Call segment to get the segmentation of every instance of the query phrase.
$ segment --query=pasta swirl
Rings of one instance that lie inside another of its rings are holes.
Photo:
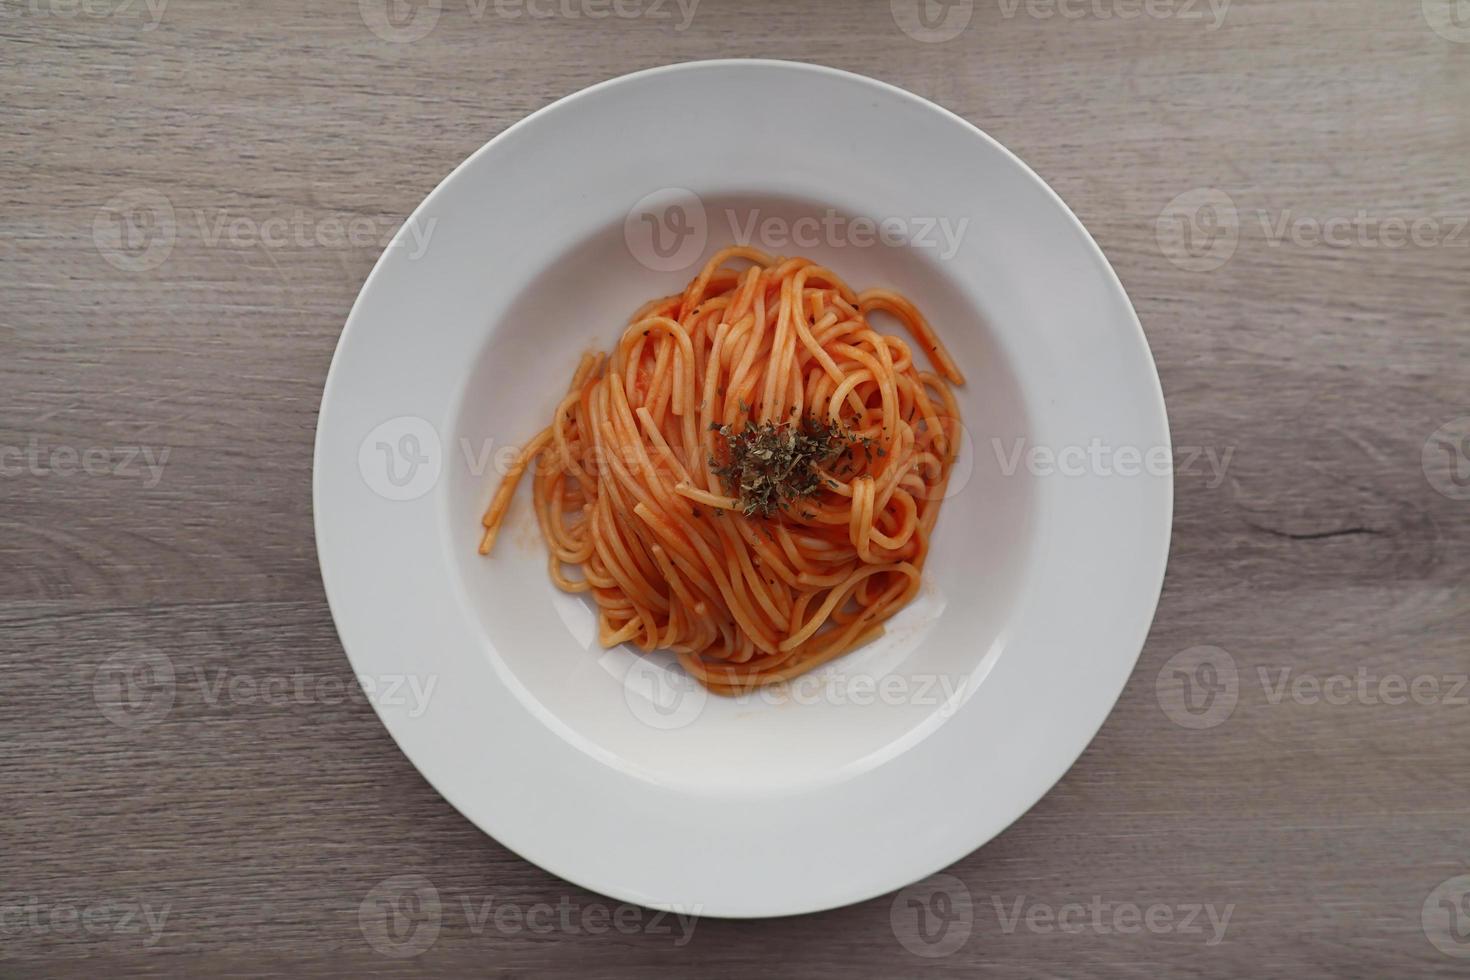
[[[521,450],[484,513],[480,553],[490,553],[522,476],[534,463],[533,502],[549,554],[550,577],[564,591],[589,593],[599,608],[599,642],[675,651],[684,669],[716,693],[732,694],[799,675],[883,634],[883,623],[915,596],[954,459],[960,420],[949,384],[964,384],[961,372],[917,308],[904,297],[882,288],[856,292],[831,271],[803,258],[774,258],[752,248],[734,247],[717,253],[680,294],[656,299],[637,311],[611,354],[584,354],[550,423]],[[873,310],[897,317],[935,370],[921,371],[909,343],[870,326]]]

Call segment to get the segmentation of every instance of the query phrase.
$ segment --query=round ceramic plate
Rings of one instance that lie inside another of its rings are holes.
[[[722,917],[813,912],[868,898],[915,881],[967,855],[1025,812],[1073,763],[1103,722],[1135,664],[1159,597],[1171,524],[1171,452],[1159,382],[1140,325],[1112,269],[1068,207],[1016,157],[958,116],[885,83],[817,66],[767,61],[714,61],[673,66],[618,78],[557,102],[503,132],[452,173],[414,213],[367,279],[338,344],[321,405],[313,471],[316,535],[327,596],[350,661],[399,746],[444,798],[506,847],[567,880],[625,901]],[[887,285],[917,301],[968,376],[958,394],[967,431],[919,598],[890,623],[885,637],[802,679],[735,699],[705,694],[668,656],[598,647],[592,607],[552,587],[525,485],[491,558],[477,556],[480,515],[515,448],[545,425],[584,349],[608,349],[641,302],[679,290],[714,250],[734,242],[817,259],[858,288]]]

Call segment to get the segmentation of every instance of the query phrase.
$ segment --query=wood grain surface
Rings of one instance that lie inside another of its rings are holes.
[[[1470,688],[1470,487],[1470,10],[1430,0],[975,0],[916,11],[915,4],[624,0],[612,17],[597,0],[394,0],[119,0],[0,0],[0,780],[0,976],[262,975],[899,976],[1466,976],[1470,966]],[[484,837],[419,778],[362,698],[343,694],[350,674],[320,587],[310,511],[311,445],[323,379],[348,309],[387,237],[445,174],[492,135],[553,99],[636,68],[722,55],[811,60],[889,80],[956,111],[1017,152],[1069,202],[1111,260],[1134,301],[1158,363],[1180,460],[1172,554],[1157,621],[1124,697],[1079,763],[1027,816],[979,851],[924,889],[817,915],[766,921],[663,921],[564,883]],[[440,906],[373,911],[407,875],[428,880]],[[1176,667],[1195,680],[1209,658],[1218,708],[1169,686]],[[130,709],[124,685],[169,682],[171,702]]]

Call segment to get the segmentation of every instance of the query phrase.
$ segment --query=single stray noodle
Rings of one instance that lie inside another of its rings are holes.
[[[654,300],[637,311],[611,355],[584,354],[550,423],[520,453],[484,513],[480,554],[490,552],[522,475],[534,461],[534,508],[549,549],[551,579],[567,592],[590,592],[598,606],[600,642],[674,650],[685,669],[716,693],[732,694],[799,675],[881,635],[885,621],[915,596],[956,451],[960,412],[947,384],[964,384],[962,374],[914,304],[883,288],[856,293],[831,271],[802,258],[774,258],[752,248],[736,247],[717,253],[681,294]],[[876,309],[898,317],[936,370],[921,370],[908,343],[870,327],[867,316]]]

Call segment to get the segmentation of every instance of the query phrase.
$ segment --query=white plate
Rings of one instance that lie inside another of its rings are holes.
[[[469,819],[526,859],[586,888],[644,905],[735,917],[804,913],[865,899],[910,883],[959,859],[1017,819],[1067,770],[1099,728],[1129,676],[1150,624],[1164,573],[1172,512],[1167,421],[1154,365],[1135,314],[1113,271],[1078,220],[1025,164],[964,120],[896,87],[832,69],[773,61],[716,61],[649,70],[598,85],[531,115],[487,144],[445,180],[415,212],[368,278],[339,341],[321,407],[313,473],[316,534],[326,591],[344,647],[390,733],[427,779]],[[641,301],[680,289],[704,257],[748,230],[771,251],[814,256],[859,288],[888,284],[918,301],[969,377],[959,395],[971,440],[943,509],[922,595],[883,638],[794,687],[734,701],[707,695],[667,661],[596,646],[590,607],[552,588],[524,485],[492,559],[477,556],[478,519],[497,480],[497,454],[544,427],[582,349],[609,347]]]

